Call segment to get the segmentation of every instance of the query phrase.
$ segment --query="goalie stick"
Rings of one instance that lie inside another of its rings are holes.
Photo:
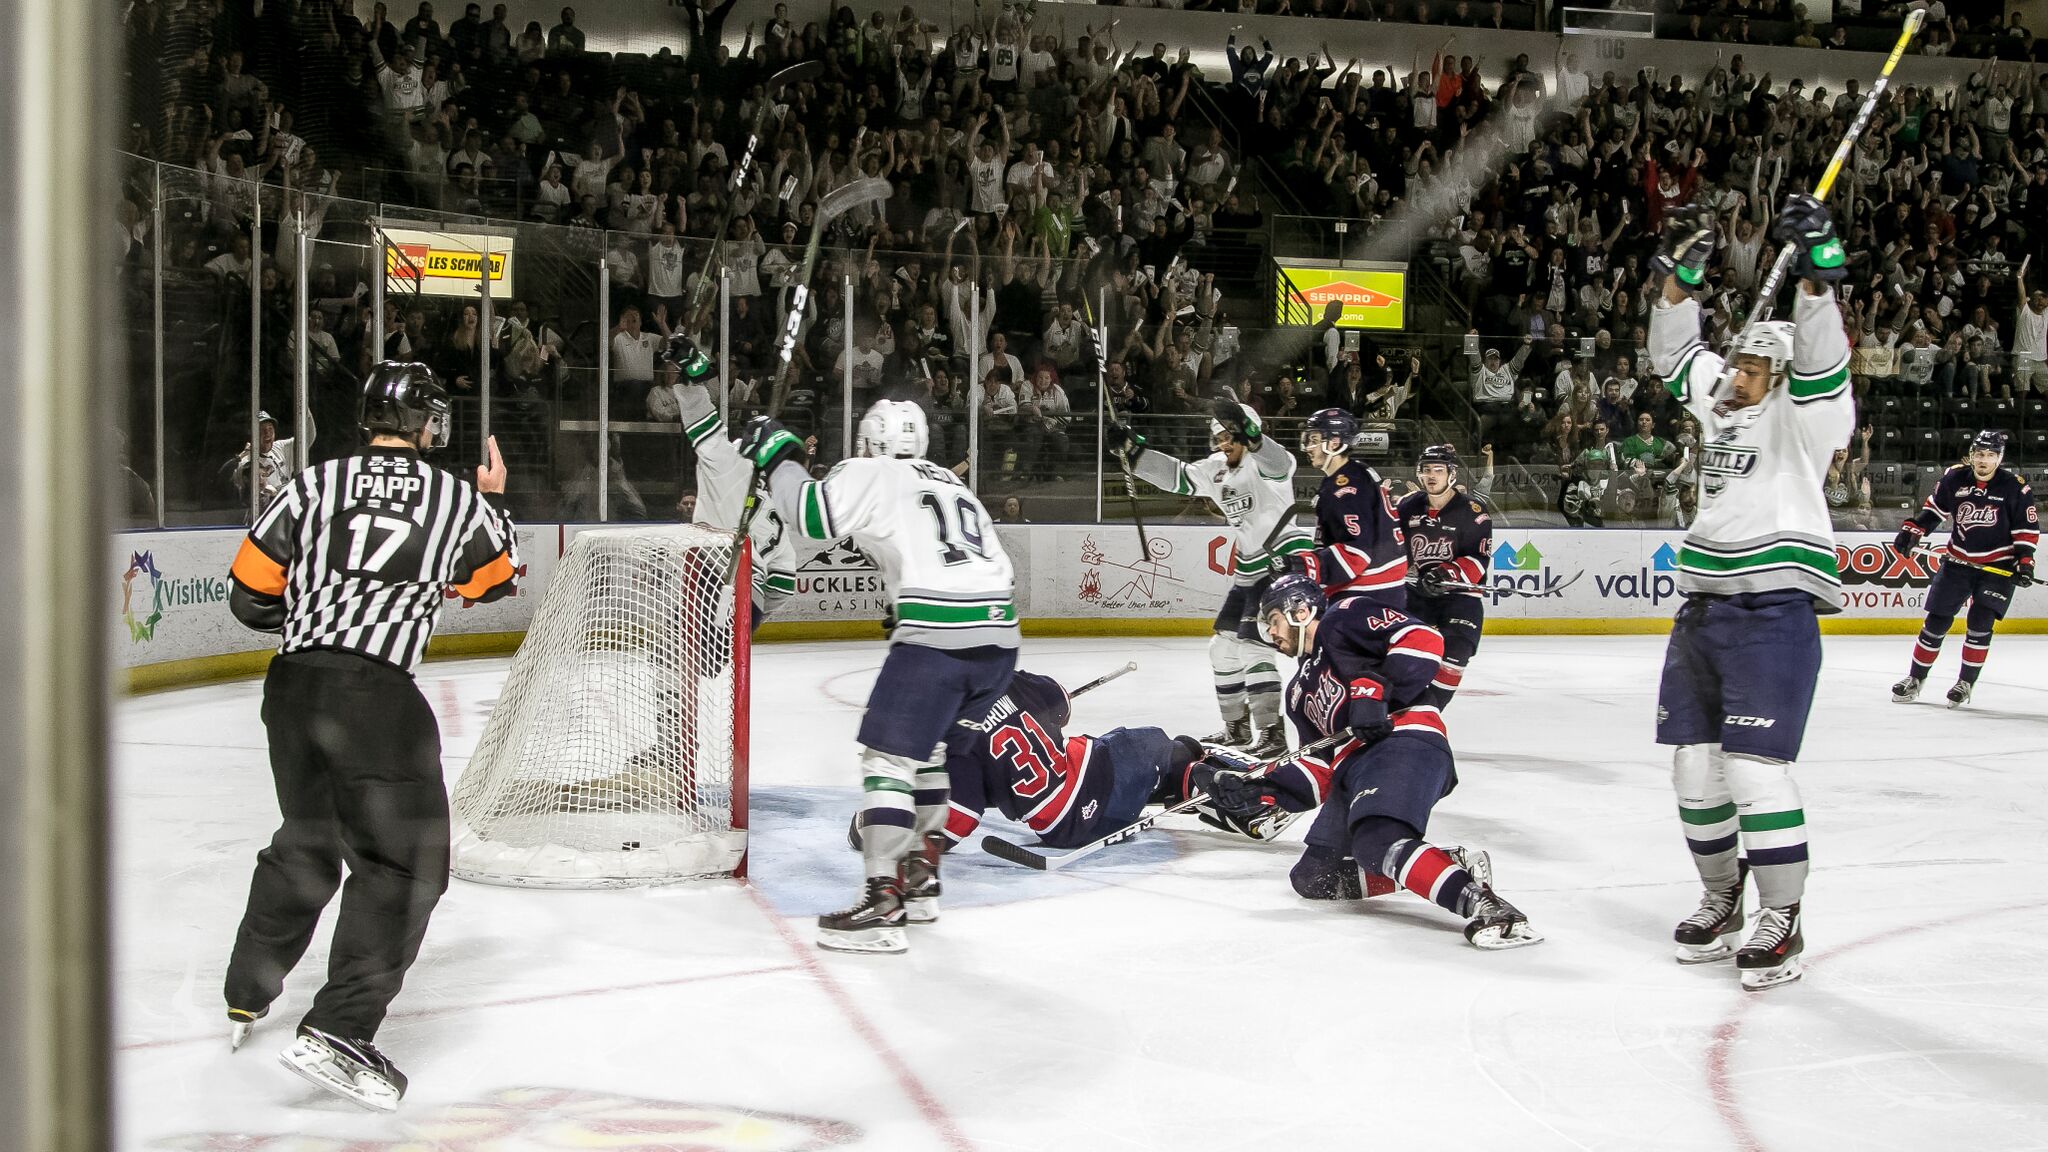
[[[712,246],[700,271],[697,283],[681,322],[686,326],[693,325],[708,296],[711,273],[723,250],[740,194],[752,172],[753,161],[768,114],[776,105],[776,97],[790,85],[811,80],[823,72],[823,61],[810,60],[791,65],[777,72],[766,80],[763,100],[755,115],[744,151],[735,167],[726,205],[713,236]]]
[[[1208,798],[1206,793],[1196,792],[1177,804],[1165,808],[1092,842],[1058,855],[1048,855],[1002,839],[991,834],[984,837],[982,844],[984,851],[1006,861],[1041,871],[1057,871],[1104,848],[1128,839],[1154,826],[1167,816],[1182,814],[1192,810]],[[1271,763],[1262,765],[1247,775],[1263,776],[1280,766],[1360,737],[1358,732],[1348,728],[1304,746]]]
[[[1940,559],[1945,564],[1952,563],[1977,569],[1995,577],[2012,578],[2017,574],[2014,570],[1969,561],[1951,556],[1943,549],[1930,544],[1923,543],[1912,549],[1913,554]]]

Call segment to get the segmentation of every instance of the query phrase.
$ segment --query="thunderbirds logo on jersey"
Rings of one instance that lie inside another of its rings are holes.
[[[1676,549],[1666,541],[1651,555],[1649,564],[1635,571],[1593,576],[1597,593],[1604,598],[1648,600],[1653,606],[1678,597],[1676,578],[1678,566]]]
[[[1557,595],[1563,582],[1546,562],[1543,555],[1531,541],[1518,547],[1504,540],[1496,546],[1492,555],[1491,574],[1488,583],[1494,590],[1487,598],[1497,605],[1512,592],[1530,595]]]
[[[1718,495],[1730,480],[1748,475],[1755,470],[1758,460],[1758,448],[1734,443],[1743,430],[1738,427],[1725,432],[1703,450],[1700,471],[1704,479],[1705,494],[1710,497]]]
[[[132,553],[122,580],[122,615],[132,642],[138,644],[152,641],[168,610],[210,604],[226,604],[231,584],[225,576],[172,578],[163,574],[151,550]]]
[[[1168,561],[1173,554],[1173,542],[1162,535],[1148,536],[1149,553],[1139,556],[1133,542],[1122,543],[1118,555],[1112,555],[1092,532],[1083,538],[1079,557],[1082,568],[1076,597],[1081,601],[1107,608],[1170,609],[1185,588]]]
[[[858,1143],[867,1135],[857,1126],[839,1121],[706,1104],[660,1100],[603,1092],[550,1088],[506,1088],[479,1099],[430,1109],[398,1121],[399,1139],[363,1138],[339,1141],[296,1134],[199,1133],[157,1141],[158,1146],[193,1152],[404,1152],[429,1148],[450,1150],[599,1148],[630,1152],[685,1148],[707,1152],[817,1152]]]

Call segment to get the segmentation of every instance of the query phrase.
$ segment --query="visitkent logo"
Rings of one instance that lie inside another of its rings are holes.
[[[1650,565],[1631,572],[1594,576],[1594,583],[1599,594],[1604,598],[1647,600],[1654,605],[1677,597],[1676,574],[1678,566],[1676,549],[1668,542],[1663,544],[1652,554]]]
[[[122,617],[134,644],[152,641],[167,609],[188,607],[208,603],[226,603],[231,585],[225,576],[174,578],[164,575],[150,550],[132,553],[122,580]]]
[[[1542,554],[1532,542],[1523,544],[1519,549],[1504,540],[1492,553],[1491,577],[1488,582],[1494,590],[1488,597],[1496,605],[1513,590],[1526,594],[1552,595],[1561,587],[1562,581],[1545,562]]]

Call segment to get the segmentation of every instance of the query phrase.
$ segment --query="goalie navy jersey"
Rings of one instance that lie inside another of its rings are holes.
[[[1305,558],[1306,570],[1331,597],[1366,594],[1397,608],[1405,605],[1405,584],[1409,563],[1402,530],[1391,498],[1375,469],[1347,461],[1344,467],[1324,479],[1314,500],[1317,548]]]
[[[1946,551],[1952,558],[1973,564],[1993,564],[2021,555],[2032,555],[2038,543],[2039,523],[2037,508],[2029,484],[2010,469],[1999,467],[1989,480],[1980,483],[1967,464],[1950,467],[1909,523],[1917,525],[1923,532],[1935,529],[1945,517],[1951,521],[1951,532]]]
[[[1112,792],[1115,777],[1107,764],[1095,764],[1095,741],[1083,735],[1068,739],[1061,732],[1071,713],[1066,690],[1054,679],[1019,670],[1013,674],[1009,689],[982,717],[958,719],[948,736],[946,761],[951,792],[945,834],[956,845],[975,830],[985,809],[994,808],[1037,833],[1042,840],[1079,841],[1069,834],[1102,811]]]
[[[1491,522],[1483,506],[1460,491],[1441,509],[1432,509],[1426,492],[1416,491],[1403,498],[1397,508],[1397,518],[1405,535],[1410,565],[1415,572],[1436,564],[1451,564],[1459,580],[1473,585],[1486,582],[1491,549]]]
[[[1300,661],[1284,702],[1300,743],[1307,745],[1346,728],[1385,729],[1447,741],[1447,732],[1439,709],[1426,702],[1443,657],[1443,638],[1436,630],[1402,612],[1359,596],[1331,605],[1318,622],[1313,647]],[[1366,746],[1355,739],[1317,756],[1302,756],[1270,774],[1275,785],[1298,811],[1321,804],[1338,765]]]

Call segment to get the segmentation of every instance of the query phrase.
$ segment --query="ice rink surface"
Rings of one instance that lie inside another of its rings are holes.
[[[1893,706],[1886,687],[1904,671],[1910,637],[1833,637],[1798,773],[1813,838],[1806,979],[1765,993],[1742,993],[1730,964],[1683,968],[1671,960],[1670,929],[1698,900],[1652,715],[1663,638],[1489,637],[1448,716],[1463,784],[1438,807],[1430,838],[1490,850],[1500,887],[1549,938],[1541,947],[1486,954],[1465,945],[1455,920],[1407,893],[1344,906],[1299,901],[1285,879],[1297,845],[1253,845],[1183,822],[1059,874],[1027,873],[970,848],[950,856],[944,917],[898,958],[828,955],[811,946],[812,915],[850,903],[859,867],[843,836],[856,800],[852,739],[881,645],[762,645],[754,658],[754,880],[604,893],[524,892],[453,882],[379,1042],[413,1081],[399,1114],[375,1116],[303,1085],[274,1060],[325,971],[325,930],[248,1047],[229,1053],[219,987],[251,866],[276,819],[254,681],[131,699],[119,707],[115,809],[120,1147],[247,1152],[561,1152],[573,1149],[1182,1150],[1229,1149],[2044,1149],[2048,1136],[2048,637],[2006,636],[1994,646],[1973,708],[1941,706],[1961,644],[1952,640],[1922,704]],[[1074,731],[1147,723],[1199,735],[1217,727],[1202,639],[1027,641],[1022,665],[1078,684],[1132,657],[1141,669],[1075,704]],[[505,661],[428,664],[419,679],[441,717],[451,786],[497,692]]]

